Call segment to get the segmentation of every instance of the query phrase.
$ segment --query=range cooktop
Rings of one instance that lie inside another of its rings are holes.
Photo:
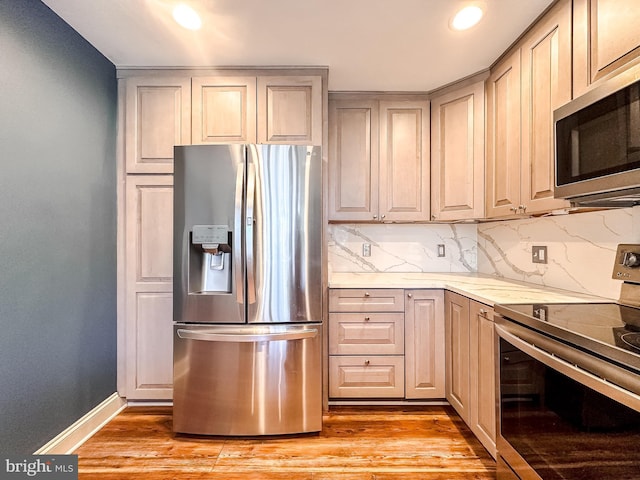
[[[527,327],[558,339],[564,342],[636,370],[640,370],[640,308],[631,307],[611,302],[613,303],[573,303],[511,304],[495,305],[495,312]]]

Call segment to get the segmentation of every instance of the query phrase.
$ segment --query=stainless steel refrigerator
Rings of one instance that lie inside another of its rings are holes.
[[[202,145],[175,147],[174,204],[174,386],[173,431],[183,433],[217,435],[266,435],[311,432],[322,430],[322,200],[322,162],[319,147],[280,145]]]

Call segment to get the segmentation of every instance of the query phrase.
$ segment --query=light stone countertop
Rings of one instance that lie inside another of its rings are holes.
[[[493,276],[475,273],[331,273],[329,283],[329,288],[363,288],[446,289],[490,306],[501,303],[575,303],[598,302],[611,302],[611,299],[584,294],[512,280],[503,279]]]

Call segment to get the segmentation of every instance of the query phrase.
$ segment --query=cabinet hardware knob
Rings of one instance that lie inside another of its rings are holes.
[[[370,321],[370,317],[364,317],[364,321]]]
[[[527,207],[525,205],[521,205],[520,208],[522,209],[522,213],[526,213],[526,211]]]
[[[377,215],[374,214],[373,217],[373,219],[377,219]]]
[[[371,364],[370,363],[370,361],[369,360],[365,360],[364,364],[367,365]]]
[[[520,208],[518,207],[511,207],[508,209],[514,212],[514,213],[518,211],[517,210]]]
[[[412,298],[412,294],[410,293],[408,293],[407,296],[408,298]]]
[[[387,216],[383,214],[382,216],[381,214],[381,219],[387,218],[385,217]]]
[[[436,216],[435,215],[431,215],[431,219],[432,221],[436,220]]]
[[[364,295],[365,297],[369,297],[370,296],[369,292],[365,292]]]
[[[480,315],[485,316],[486,318],[487,311],[484,309],[480,309],[479,311]]]

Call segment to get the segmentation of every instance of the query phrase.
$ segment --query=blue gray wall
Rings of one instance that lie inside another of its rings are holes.
[[[43,4],[36,0],[0,0],[0,453],[5,454],[30,454],[116,391],[116,189],[115,152],[117,92],[115,66]]]

